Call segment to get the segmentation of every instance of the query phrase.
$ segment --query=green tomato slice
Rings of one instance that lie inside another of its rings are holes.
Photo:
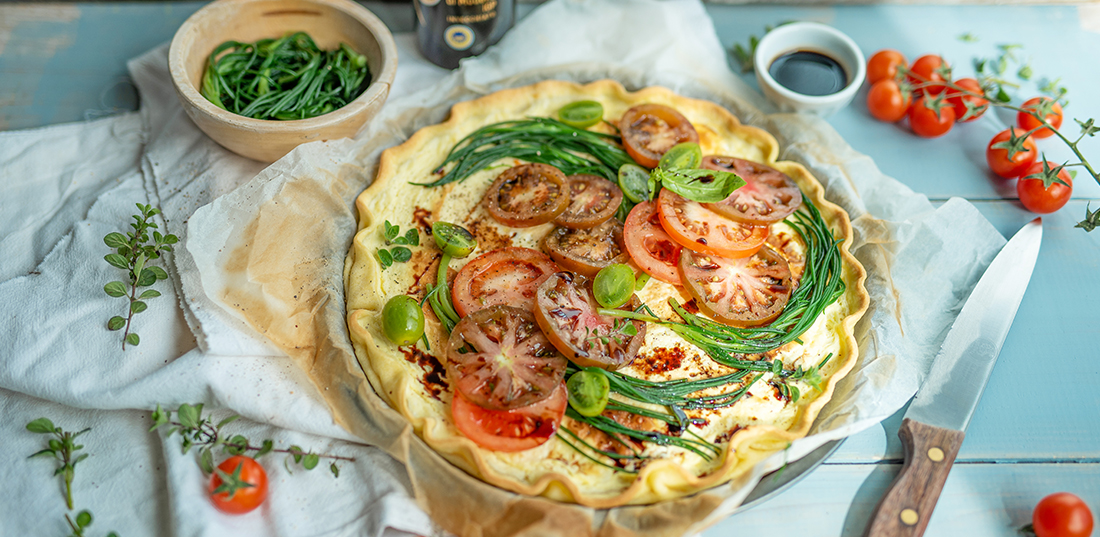
[[[576,128],[587,128],[592,126],[602,120],[604,111],[603,107],[599,102],[587,100],[570,103],[559,110],[558,115],[560,121]]]
[[[702,159],[702,153],[700,145],[694,142],[685,142],[676,145],[669,149],[660,159],[658,167],[664,170],[681,169],[696,169],[701,165]]]
[[[650,173],[643,167],[633,164],[623,164],[618,171],[618,179],[619,185],[625,197],[633,203],[638,203],[649,200],[650,196],[649,181],[650,183]]]
[[[423,336],[425,321],[423,311],[419,303],[411,297],[406,295],[398,295],[389,299],[382,309],[382,325],[383,333],[395,344],[401,346],[413,344]]]
[[[608,404],[610,388],[609,382],[605,374],[597,368],[592,368],[579,371],[570,376],[566,383],[569,405],[580,414],[587,417],[593,417],[601,414]]]
[[[436,244],[445,254],[458,259],[466,257],[476,249],[477,245],[477,240],[470,232],[461,226],[442,221],[439,221],[432,224],[432,234]]]
[[[600,270],[595,277],[593,283],[593,295],[597,302],[605,308],[617,308],[627,303],[634,292],[635,280],[633,270],[626,264],[612,264]]]

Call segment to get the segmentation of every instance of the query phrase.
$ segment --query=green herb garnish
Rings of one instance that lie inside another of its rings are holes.
[[[386,245],[397,245],[390,249],[382,248],[377,250],[376,255],[383,271],[396,262],[407,262],[412,258],[412,253],[409,247],[419,246],[419,232],[414,228],[409,229],[402,235],[399,227],[392,224],[388,220],[384,221],[383,235]]]
[[[151,286],[159,280],[168,279],[167,273],[163,268],[150,264],[165,252],[171,252],[178,239],[174,234],[163,235],[156,230],[158,226],[152,219],[161,211],[148,205],[137,203],[140,214],[131,216],[135,220],[130,225],[133,231],[124,234],[115,231],[104,236],[104,243],[116,251],[103,257],[111,265],[127,271],[128,282],[112,281],[104,286],[104,290],[107,295],[118,298],[123,297],[129,298],[128,317],[115,316],[109,319],[107,326],[109,330],[115,331],[125,328],[122,347],[124,351],[127,344],[136,346],[141,342],[137,333],[130,330],[133,316],[147,309],[146,300],[160,296],[161,293],[153,289],[148,289],[137,295],[138,288]],[[151,244],[149,230],[153,230]]]

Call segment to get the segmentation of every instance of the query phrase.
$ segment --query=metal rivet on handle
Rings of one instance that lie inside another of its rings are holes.
[[[945,456],[944,452],[938,447],[933,447],[928,450],[927,454],[929,459],[935,462],[940,462],[944,460]]]
[[[900,514],[900,519],[902,523],[908,526],[912,526],[916,525],[919,520],[919,516],[917,512],[912,509],[904,509]]]

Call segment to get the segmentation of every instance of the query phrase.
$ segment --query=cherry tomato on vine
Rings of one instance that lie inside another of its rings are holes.
[[[891,49],[884,49],[875,53],[868,61],[866,77],[867,82],[872,85],[881,80],[892,80],[896,77],[899,67],[904,68],[908,68],[908,62],[903,54],[898,51]]]
[[[1019,150],[1009,158],[1009,148],[1012,144],[1011,139],[1012,134],[1018,137],[1024,135],[1025,131],[1015,128],[1011,128],[1001,132],[992,139],[987,146],[986,153],[987,162],[993,172],[1002,178],[1015,178],[1021,176],[1036,160],[1038,153],[1035,143],[1030,136],[1018,143]]]
[[[1025,102],[1021,108],[1025,110],[1031,110],[1043,116],[1046,122],[1056,129],[1060,128],[1063,120],[1062,106],[1048,97],[1035,97]],[[1027,131],[1041,126],[1041,122],[1030,114],[1021,110],[1017,115],[1017,125],[1022,129]],[[1035,131],[1032,135],[1037,138],[1045,138],[1054,134],[1052,130],[1045,127]]]
[[[872,116],[881,121],[894,123],[905,117],[910,105],[910,96],[908,92],[903,92],[897,82],[892,79],[885,79],[875,82],[870,88],[867,98],[868,109]]]
[[[949,76],[950,68],[939,55],[923,55],[915,61],[909,71],[908,80],[915,88],[927,95],[939,95],[945,88],[944,83],[948,78],[945,74]]]
[[[1029,211],[1042,214],[1055,212],[1066,204],[1072,195],[1072,180],[1068,172],[1063,168],[1057,172],[1057,177],[1067,184],[1052,182],[1049,187],[1044,187],[1043,175],[1057,168],[1058,164],[1044,161],[1034,163],[1024,171],[1017,183],[1017,192],[1021,202]],[[1037,174],[1038,177],[1029,177]]]
[[[956,118],[954,109],[946,101],[939,97],[932,99],[925,97],[919,97],[910,108],[908,114],[911,129],[919,136],[930,138],[941,136],[949,131],[955,122]]]
[[[1072,493],[1061,492],[1046,496],[1037,504],[1033,512],[1032,524],[1036,537],[1089,537],[1092,533],[1094,521],[1090,509],[1082,499]]]
[[[957,122],[968,122],[978,118],[983,114],[988,107],[989,100],[977,96],[965,94],[959,91],[953,89],[949,89],[949,94],[948,101],[954,108]],[[985,94],[977,80],[970,78],[963,78],[952,82],[953,84],[967,91],[981,95]],[[974,111],[970,117],[966,117],[967,111],[966,102],[970,102]]]
[[[221,463],[211,478],[207,489],[213,504],[220,511],[231,514],[243,514],[251,511],[263,503],[267,495],[268,486],[266,473],[262,466],[252,458],[241,455],[235,455]]]

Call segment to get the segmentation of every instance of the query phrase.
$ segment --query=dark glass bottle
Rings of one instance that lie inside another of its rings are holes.
[[[419,49],[425,57],[439,66],[450,69],[456,68],[461,58],[478,55],[497,42],[514,23],[514,0],[413,0],[417,16]]]

